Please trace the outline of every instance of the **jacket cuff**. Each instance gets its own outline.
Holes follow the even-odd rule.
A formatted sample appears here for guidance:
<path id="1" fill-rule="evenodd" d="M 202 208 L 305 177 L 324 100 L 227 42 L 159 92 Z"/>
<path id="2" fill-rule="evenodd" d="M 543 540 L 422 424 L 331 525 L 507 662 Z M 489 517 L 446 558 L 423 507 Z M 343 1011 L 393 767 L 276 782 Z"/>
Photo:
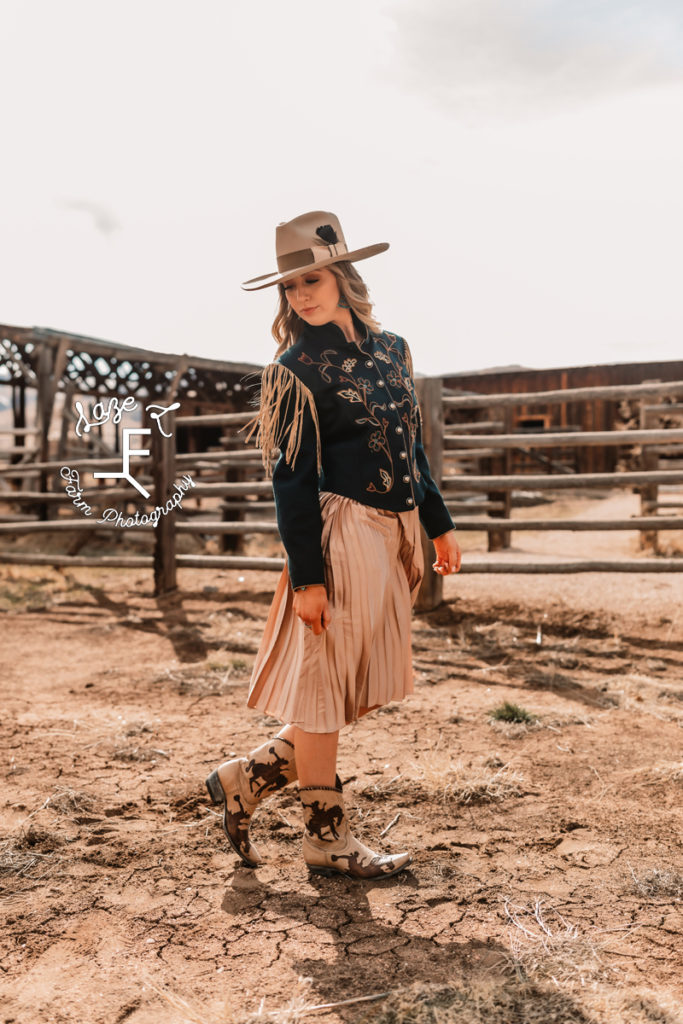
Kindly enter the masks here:
<path id="1" fill-rule="evenodd" d="M 440 493 L 430 490 L 419 507 L 419 518 L 430 540 L 456 528 L 451 516 Z"/>
<path id="2" fill-rule="evenodd" d="M 326 587 L 322 557 L 321 553 L 319 570 L 315 564 L 316 560 L 315 557 L 305 556 L 293 557 L 289 555 L 287 559 L 288 569 L 292 590 L 295 590 L 302 586 L 312 586 L 316 584 L 320 584 Z"/>

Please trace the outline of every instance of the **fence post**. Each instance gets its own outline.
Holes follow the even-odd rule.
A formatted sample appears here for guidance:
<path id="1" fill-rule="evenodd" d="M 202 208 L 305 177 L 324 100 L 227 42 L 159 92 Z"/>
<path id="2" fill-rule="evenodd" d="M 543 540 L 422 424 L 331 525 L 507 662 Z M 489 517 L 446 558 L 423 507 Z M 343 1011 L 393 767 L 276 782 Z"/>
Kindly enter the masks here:
<path id="1" fill-rule="evenodd" d="M 244 536 L 239 534 L 220 534 L 219 543 L 221 552 L 226 553 L 241 554 L 244 549 Z M 229 509 L 224 506 L 228 503 L 223 501 L 221 507 L 221 522 L 237 522 L 245 520 L 246 516 L 242 509 Z M 244 482 L 247 478 L 245 470 L 239 466 L 233 466 L 226 467 L 224 476 L 226 482 Z M 226 451 L 237 451 L 244 448 L 243 442 L 233 438 L 225 446 Z"/>
<path id="2" fill-rule="evenodd" d="M 416 378 L 415 383 L 422 420 L 422 439 L 425 452 L 430 466 L 431 474 L 437 486 L 441 487 L 443 467 L 444 425 L 443 402 L 443 387 L 441 378 Z M 422 525 L 420 529 L 425 569 L 423 578 L 414 607 L 416 611 L 428 611 L 437 607 L 443 601 L 443 577 L 432 570 L 432 564 L 435 560 L 434 544 L 429 540 Z"/>
<path id="3" fill-rule="evenodd" d="M 640 516 L 651 516 L 657 514 L 659 488 L 657 484 L 645 484 L 640 486 Z M 659 457 L 657 451 L 650 446 L 643 444 L 641 448 L 640 467 L 643 471 L 659 469 Z M 640 535 L 640 549 L 651 549 L 654 554 L 659 553 L 659 534 L 655 531 L 642 531 Z M 647 407 L 648 398 L 640 400 L 640 429 L 648 429 L 656 419 Z"/>
<path id="4" fill-rule="evenodd" d="M 25 393 L 26 385 L 25 380 L 22 378 L 12 384 L 12 398 L 13 426 L 15 431 L 23 431 L 26 427 L 26 410 Z M 18 447 L 26 447 L 26 435 L 22 432 L 13 434 L 13 444 Z M 20 462 L 23 456 L 17 452 L 10 457 L 10 464 L 14 464 Z"/>
<path id="5" fill-rule="evenodd" d="M 494 510 L 489 510 L 489 517 L 510 519 L 511 515 L 512 501 L 512 492 L 509 488 L 503 491 L 488 492 L 487 497 L 489 501 L 501 502 L 502 507 L 500 511 Z M 491 475 L 512 475 L 512 451 L 507 447 L 500 455 L 487 460 L 491 467 Z M 501 530 L 490 530 L 488 534 L 488 552 L 511 548 L 511 535 L 509 530 L 499 529 Z M 508 434 L 512 433 L 512 407 L 503 407 L 503 433 Z M 489 411 L 491 420 L 495 417 L 496 407 L 491 407 Z M 495 445 L 495 437 L 491 441 Z"/>
<path id="6" fill-rule="evenodd" d="M 163 507 L 171 496 L 171 492 L 175 477 L 175 459 L 176 451 L 175 428 L 175 410 L 171 410 L 164 418 L 164 428 L 172 437 L 163 437 L 156 421 L 152 422 L 148 421 L 144 424 L 152 427 L 151 440 L 151 455 L 153 462 L 153 490 L 155 505 Z M 175 589 L 177 585 L 176 570 L 176 511 L 174 509 L 167 514 L 160 516 L 155 532 L 154 563 L 154 595 L 158 596 Z"/>
<path id="7" fill-rule="evenodd" d="M 68 447 L 68 431 L 71 421 L 70 414 L 72 410 L 72 404 L 75 391 L 75 384 L 70 380 L 66 385 L 64 395 L 64 404 L 62 410 L 62 416 L 60 428 L 60 434 L 57 451 L 57 457 L 58 461 L 62 461 L 67 457 Z"/>
<path id="8" fill-rule="evenodd" d="M 38 461 L 47 462 L 49 454 L 49 432 L 52 407 L 50 399 L 50 381 L 53 364 L 53 353 L 47 343 L 43 342 L 40 348 L 38 360 L 38 378 L 36 420 L 39 429 L 38 442 Z M 41 493 L 47 492 L 48 487 L 48 476 L 46 470 L 41 470 L 38 477 L 38 486 Z M 42 501 L 38 507 L 38 517 L 42 522 L 50 519 L 48 503 Z"/>

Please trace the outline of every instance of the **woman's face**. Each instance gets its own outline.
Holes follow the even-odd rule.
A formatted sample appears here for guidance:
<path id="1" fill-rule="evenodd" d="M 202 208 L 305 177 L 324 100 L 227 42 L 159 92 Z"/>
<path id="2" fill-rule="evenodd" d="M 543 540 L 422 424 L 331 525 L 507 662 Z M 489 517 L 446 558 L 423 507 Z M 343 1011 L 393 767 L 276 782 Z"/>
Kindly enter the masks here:
<path id="1" fill-rule="evenodd" d="M 338 303 L 340 295 L 336 277 L 328 268 L 317 269 L 286 281 L 283 286 L 288 303 L 295 313 L 309 324 L 316 325 L 326 324 L 339 315 Z"/>

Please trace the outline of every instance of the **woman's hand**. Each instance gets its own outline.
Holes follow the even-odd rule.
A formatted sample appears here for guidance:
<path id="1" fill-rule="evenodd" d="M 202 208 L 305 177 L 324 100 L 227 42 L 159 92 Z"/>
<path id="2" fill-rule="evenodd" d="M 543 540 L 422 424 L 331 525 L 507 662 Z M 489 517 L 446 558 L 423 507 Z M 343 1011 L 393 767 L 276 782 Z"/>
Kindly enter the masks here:
<path id="1" fill-rule="evenodd" d="M 433 539 L 437 559 L 433 564 L 433 569 L 438 573 L 442 575 L 458 572 L 461 566 L 461 551 L 455 537 L 455 530 L 451 530 Z"/>
<path id="2" fill-rule="evenodd" d="M 293 605 L 294 612 L 303 622 L 305 626 L 311 627 L 314 635 L 320 635 L 323 629 L 327 629 L 331 622 L 331 617 L 326 589 L 323 584 L 308 586 L 305 591 L 298 590 L 294 592 Z"/>

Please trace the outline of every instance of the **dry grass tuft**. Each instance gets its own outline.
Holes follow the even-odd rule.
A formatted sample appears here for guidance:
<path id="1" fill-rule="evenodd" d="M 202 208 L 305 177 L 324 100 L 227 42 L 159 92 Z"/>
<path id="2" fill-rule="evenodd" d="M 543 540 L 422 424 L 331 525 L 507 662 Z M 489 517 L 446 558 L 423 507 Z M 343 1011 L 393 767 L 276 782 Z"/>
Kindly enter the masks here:
<path id="1" fill-rule="evenodd" d="M 655 867 L 638 877 L 631 867 L 631 888 L 642 896 L 669 899 L 676 901 L 683 899 L 683 876 L 675 871 L 661 870 Z"/>
<path id="2" fill-rule="evenodd" d="M 433 751 L 432 756 L 426 755 L 420 764 L 413 762 L 405 773 L 396 776 L 391 780 L 366 786 L 361 793 L 372 798 L 391 793 L 405 795 L 417 800 L 439 800 L 446 804 L 464 805 L 500 801 L 523 793 L 524 776 L 496 758 L 484 758 L 479 765 L 465 765 L 460 761 L 454 763 Z"/>
<path id="3" fill-rule="evenodd" d="M 585 1014 L 570 996 L 553 990 L 511 984 L 495 987 L 476 987 L 469 985 L 464 989 L 446 985 L 427 984 L 418 982 L 408 987 L 396 990 L 378 1007 L 363 1015 L 355 1024 L 593 1024 L 593 1019 Z"/>
<path id="4" fill-rule="evenodd" d="M 683 761 L 660 765 L 654 769 L 664 781 L 683 783 Z"/>
<path id="5" fill-rule="evenodd" d="M 516 739 L 527 734 L 531 731 L 541 728 L 541 721 L 535 721 L 531 723 L 521 722 L 509 722 L 492 719 L 490 719 L 489 723 L 492 729 L 501 735 L 506 739 Z"/>
<path id="6" fill-rule="evenodd" d="M 42 829 L 30 824 L 27 828 L 23 828 L 14 836 L 7 836 L 0 841 L 0 876 L 7 877 L 34 876 L 34 871 L 47 861 L 55 858 L 55 851 L 63 845 L 63 840 L 52 831 Z"/>
<path id="7" fill-rule="evenodd" d="M 164 1002 L 175 1011 L 178 1016 L 172 1018 L 174 1024 L 178 1021 L 184 1024 L 224 1024 L 213 1017 L 208 1016 L 206 1011 L 196 1006 L 163 984 L 157 984 L 148 977 L 144 977 L 144 986 L 157 993 Z"/>
<path id="8" fill-rule="evenodd" d="M 628 673 L 619 679 L 619 686 L 612 691 L 618 697 L 620 705 L 624 710 L 650 715 L 662 721 L 669 721 L 683 725 L 683 710 L 679 688 L 663 688 L 661 676 L 655 674 L 647 674 L 642 673 Z"/>
<path id="9" fill-rule="evenodd" d="M 112 758 L 125 762 L 149 762 L 154 763 L 161 757 L 168 758 L 170 755 L 165 751 L 154 748 L 129 744 L 117 749 L 112 752 Z"/>
<path id="10" fill-rule="evenodd" d="M 241 685 L 250 671 L 248 663 L 243 658 L 233 658 L 229 664 L 211 662 L 176 670 L 167 670 L 152 681 L 157 684 L 173 684 L 178 694 L 202 697 L 222 695 Z"/>
<path id="11" fill-rule="evenodd" d="M 558 732 L 562 729 L 574 725 L 590 725 L 591 720 L 586 715 L 569 714 L 567 715 L 550 715 L 534 716 L 533 721 L 511 722 L 489 718 L 490 727 L 507 739 L 516 739 L 527 734 L 532 730 L 547 729 L 554 732 Z"/>
<path id="12" fill-rule="evenodd" d="M 609 968 L 602 962 L 600 946 L 593 940 L 582 934 L 577 927 L 569 922 L 555 909 L 538 899 L 533 906 L 520 906 L 505 900 L 504 909 L 509 921 L 510 965 L 520 982 L 532 978 L 571 988 L 578 983 L 583 987 L 587 981 L 608 980 L 611 973 Z"/>
<path id="13" fill-rule="evenodd" d="M 47 799 L 44 806 L 64 816 L 69 816 L 75 814 L 89 813 L 93 811 L 95 806 L 95 799 L 89 794 L 67 788 L 68 789 L 59 790 Z"/>
<path id="14" fill-rule="evenodd" d="M 153 724 L 143 721 L 135 721 L 129 723 L 123 731 L 123 735 L 128 738 L 141 735 L 145 733 L 152 734 L 156 731 Z"/>
<path id="15" fill-rule="evenodd" d="M 615 1012 L 611 1019 L 628 1024 L 682 1024 L 683 1020 L 678 1011 L 679 1001 L 671 999 L 665 992 L 657 991 L 656 993 L 650 992 L 644 992 L 631 996 L 624 997 L 619 1008 L 615 1007 Z"/>
<path id="16" fill-rule="evenodd" d="M 264 998 L 257 1011 L 249 1013 L 235 1008 L 231 1003 L 227 1003 L 218 1018 L 204 1008 L 195 1005 L 165 986 L 157 984 L 145 977 L 145 984 L 154 991 L 179 1014 L 178 1024 L 297 1024 L 307 1014 L 318 1008 L 311 999 L 312 978 L 299 978 L 294 992 L 287 1004 L 275 1010 L 266 1010 Z"/>
<path id="17" fill-rule="evenodd" d="M 683 762 L 661 762 L 657 764 L 636 768 L 629 773 L 635 778 L 642 777 L 642 781 L 638 783 L 639 786 L 644 787 L 665 783 L 683 784 Z"/>
<path id="18" fill-rule="evenodd" d="M 169 989 L 146 978 L 144 983 L 159 995 L 166 1004 L 175 1011 L 171 1024 L 296 1024 L 342 1008 L 353 1011 L 366 1003 L 360 1014 L 347 1018 L 355 1024 L 616 1024 L 683 1024 L 674 1004 L 664 993 L 641 992 L 625 995 L 619 988 L 596 986 L 574 993 L 543 982 L 520 982 L 513 978 L 501 984 L 484 977 L 470 979 L 466 987 L 418 982 L 384 993 L 341 1000 L 322 1004 L 312 1001 L 311 978 L 299 978 L 294 993 L 286 1005 L 274 1010 L 266 1009 L 265 998 L 255 1012 L 244 1012 L 227 1003 L 219 1015 L 198 1007 Z"/>

